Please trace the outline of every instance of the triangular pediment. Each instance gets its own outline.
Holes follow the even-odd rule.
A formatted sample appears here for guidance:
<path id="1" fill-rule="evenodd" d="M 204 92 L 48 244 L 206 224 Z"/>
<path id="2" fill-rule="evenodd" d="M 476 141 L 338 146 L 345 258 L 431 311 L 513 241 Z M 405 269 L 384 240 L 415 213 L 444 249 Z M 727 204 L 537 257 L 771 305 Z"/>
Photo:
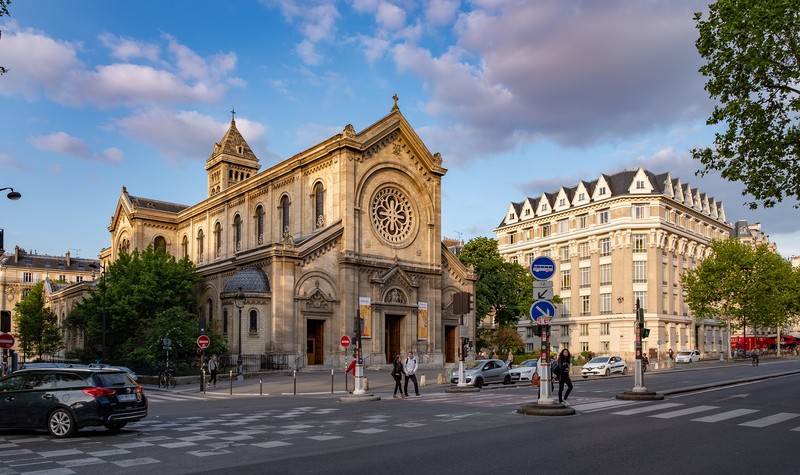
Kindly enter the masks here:
<path id="1" fill-rule="evenodd" d="M 397 264 L 385 271 L 376 271 L 371 278 L 371 282 L 380 284 L 386 286 L 401 284 L 407 288 L 416 288 L 419 284 L 406 273 L 399 264 Z"/>

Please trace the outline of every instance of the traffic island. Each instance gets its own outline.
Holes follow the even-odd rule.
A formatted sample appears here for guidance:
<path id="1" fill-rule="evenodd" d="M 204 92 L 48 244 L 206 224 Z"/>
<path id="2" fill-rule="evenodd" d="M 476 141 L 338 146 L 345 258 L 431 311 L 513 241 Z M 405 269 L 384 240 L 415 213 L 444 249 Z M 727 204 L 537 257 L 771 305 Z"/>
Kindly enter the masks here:
<path id="1" fill-rule="evenodd" d="M 637 391 L 633 390 L 631 391 L 626 391 L 623 393 L 616 395 L 616 399 L 622 400 L 633 401 L 645 401 L 664 400 L 664 395 L 656 392 L 650 391 Z"/>
<path id="2" fill-rule="evenodd" d="M 549 404 L 529 403 L 518 408 L 516 412 L 523 415 L 544 416 L 563 416 L 574 415 L 576 412 L 574 408 L 560 403 Z"/>
<path id="3" fill-rule="evenodd" d="M 472 386 L 462 386 L 452 385 L 445 389 L 445 393 L 465 393 L 480 392 L 480 388 Z"/>
<path id="4" fill-rule="evenodd" d="M 345 403 L 357 403 L 378 401 L 382 399 L 378 396 L 373 394 L 362 394 L 356 395 L 351 393 L 347 395 L 343 396 L 338 399 L 338 402 Z"/>

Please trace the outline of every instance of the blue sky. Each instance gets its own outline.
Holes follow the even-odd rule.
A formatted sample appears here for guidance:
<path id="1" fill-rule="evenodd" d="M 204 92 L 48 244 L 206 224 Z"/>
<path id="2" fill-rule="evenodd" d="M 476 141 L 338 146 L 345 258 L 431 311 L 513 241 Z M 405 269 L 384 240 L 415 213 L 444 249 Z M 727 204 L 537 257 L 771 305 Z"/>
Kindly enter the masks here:
<path id="1" fill-rule="evenodd" d="M 704 125 L 713 106 L 703 88 L 692 13 L 708 9 L 704 1 L 442 0 L 356 0 L 339 2 L 162 0 L 125 3 L 96 0 L 16 0 L 10 5 L 11 17 L 0 18 L 0 64 L 11 70 L 0 78 L 0 187 L 10 186 L 24 195 L 20 201 L 0 200 L 0 227 L 5 229 L 5 250 L 18 246 L 44 254 L 94 257 L 110 243 L 107 229 L 123 186 L 133 195 L 193 205 L 206 197 L 205 161 L 226 130 L 234 107 L 238 127 L 266 168 L 339 132 L 349 123 L 360 131 L 389 112 L 396 92 L 401 110 L 432 152 L 441 152 L 448 172 L 443 181 L 443 235 L 468 240 L 477 236 L 491 236 L 511 203 L 600 175 L 642 166 L 656 173 L 668 172 L 724 203 L 729 221 L 760 222 L 783 256 L 800 255 L 800 222 L 794 201 L 769 210 L 749 210 L 740 184 L 694 175 L 699 166 L 689 155 L 690 148 L 712 144 L 714 130 Z"/>

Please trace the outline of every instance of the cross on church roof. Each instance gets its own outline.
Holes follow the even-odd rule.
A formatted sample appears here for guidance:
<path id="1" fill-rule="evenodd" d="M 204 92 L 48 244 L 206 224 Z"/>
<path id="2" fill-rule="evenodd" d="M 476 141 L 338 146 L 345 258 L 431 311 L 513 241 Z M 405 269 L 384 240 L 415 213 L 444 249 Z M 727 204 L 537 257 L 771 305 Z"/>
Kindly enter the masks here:
<path id="1" fill-rule="evenodd" d="M 231 122 L 235 122 L 235 109 L 233 106 L 231 111 L 230 111 L 232 115 L 232 119 Z"/>

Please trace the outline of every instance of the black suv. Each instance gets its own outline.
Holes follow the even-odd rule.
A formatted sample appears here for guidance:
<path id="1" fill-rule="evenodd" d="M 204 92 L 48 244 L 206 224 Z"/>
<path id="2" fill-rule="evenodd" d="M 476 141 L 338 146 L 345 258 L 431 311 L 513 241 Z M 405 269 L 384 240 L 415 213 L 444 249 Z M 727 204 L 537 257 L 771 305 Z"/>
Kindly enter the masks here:
<path id="1" fill-rule="evenodd" d="M 0 379 L 0 428 L 47 429 L 53 437 L 68 438 L 81 428 L 91 426 L 104 426 L 110 430 L 119 430 L 129 422 L 135 422 L 147 416 L 147 401 L 142 387 L 132 380 L 126 372 L 118 369 L 60 368 L 39 368 L 20 370 Z"/>

